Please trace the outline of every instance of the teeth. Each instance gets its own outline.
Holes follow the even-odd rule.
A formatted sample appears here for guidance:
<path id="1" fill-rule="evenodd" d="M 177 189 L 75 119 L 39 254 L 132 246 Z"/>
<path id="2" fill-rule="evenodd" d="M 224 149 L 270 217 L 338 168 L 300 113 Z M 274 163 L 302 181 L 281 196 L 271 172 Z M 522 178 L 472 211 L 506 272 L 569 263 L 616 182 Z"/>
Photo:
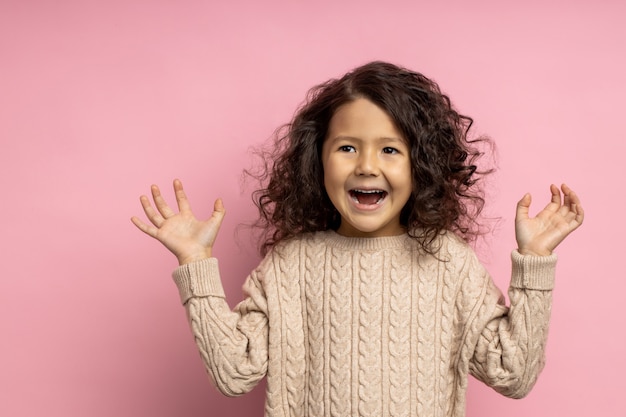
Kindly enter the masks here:
<path id="1" fill-rule="evenodd" d="M 383 190 L 369 190 L 353 189 L 350 193 L 352 197 L 353 200 L 357 202 L 361 202 L 360 201 L 358 197 L 359 194 L 364 195 L 380 194 L 379 199 L 373 204 L 380 204 L 385 198 L 387 194 L 387 192 Z"/>

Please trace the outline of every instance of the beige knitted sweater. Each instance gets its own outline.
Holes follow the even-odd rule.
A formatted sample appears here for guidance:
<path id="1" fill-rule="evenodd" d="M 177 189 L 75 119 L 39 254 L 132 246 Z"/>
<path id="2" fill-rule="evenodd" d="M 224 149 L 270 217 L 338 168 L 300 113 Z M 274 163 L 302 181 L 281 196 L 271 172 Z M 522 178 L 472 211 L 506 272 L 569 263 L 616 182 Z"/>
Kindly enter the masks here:
<path id="1" fill-rule="evenodd" d="M 509 293 L 511 308 L 504 306 L 502 295 L 469 247 L 451 235 L 442 237 L 438 259 L 421 251 L 408 235 L 379 238 L 349 238 L 327 231 L 294 239 L 274 249 L 250 275 L 244 285 L 244 299 L 232 312 L 225 300 L 216 258 L 181 266 L 173 273 L 202 359 L 217 388 L 227 396 L 245 394 L 262 378 L 267 375 L 265 416 L 269 417 L 368 416 L 464 416 L 468 372 L 508 397 L 521 397 L 529 392 L 544 364 L 544 350 L 548 327 L 556 257 L 525 257 L 514 251 L 512 255 L 513 269 Z"/>

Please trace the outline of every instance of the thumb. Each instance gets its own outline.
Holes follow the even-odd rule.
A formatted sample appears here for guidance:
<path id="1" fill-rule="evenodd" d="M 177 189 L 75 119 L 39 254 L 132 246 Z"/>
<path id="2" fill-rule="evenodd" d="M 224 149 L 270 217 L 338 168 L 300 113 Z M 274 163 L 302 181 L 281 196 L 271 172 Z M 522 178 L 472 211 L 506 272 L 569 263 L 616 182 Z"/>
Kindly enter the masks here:
<path id="1" fill-rule="evenodd" d="M 217 223 L 218 228 L 221 224 L 226 213 L 223 202 L 221 198 L 219 198 L 215 201 L 214 205 L 214 209 L 211 218 L 217 222 Z"/>
<path id="2" fill-rule="evenodd" d="M 522 198 L 517 204 L 516 215 L 516 220 L 528 219 L 529 215 L 529 209 L 531 204 L 532 198 L 530 193 L 526 193 Z"/>

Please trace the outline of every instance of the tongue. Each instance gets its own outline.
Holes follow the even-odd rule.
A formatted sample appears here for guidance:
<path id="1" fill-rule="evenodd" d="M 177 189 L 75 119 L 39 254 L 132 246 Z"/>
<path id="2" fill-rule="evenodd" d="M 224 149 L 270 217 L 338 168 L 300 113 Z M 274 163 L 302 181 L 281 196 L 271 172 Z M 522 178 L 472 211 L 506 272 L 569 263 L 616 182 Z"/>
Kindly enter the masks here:
<path id="1" fill-rule="evenodd" d="M 379 201 L 381 197 L 381 193 L 364 193 L 356 192 L 356 197 L 359 203 L 362 204 L 371 205 L 375 204 Z"/>

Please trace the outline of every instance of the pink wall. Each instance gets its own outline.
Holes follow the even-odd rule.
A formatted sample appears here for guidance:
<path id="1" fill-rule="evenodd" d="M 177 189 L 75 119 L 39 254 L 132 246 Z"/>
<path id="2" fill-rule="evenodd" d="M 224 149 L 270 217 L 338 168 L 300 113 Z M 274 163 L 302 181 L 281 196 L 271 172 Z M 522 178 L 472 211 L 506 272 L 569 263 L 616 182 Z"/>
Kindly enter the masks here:
<path id="1" fill-rule="evenodd" d="M 414 68 L 438 80 L 461 110 L 475 117 L 477 131 L 490 134 L 499 146 L 500 172 L 493 178 L 489 212 L 503 217 L 483 256 L 500 286 L 508 284 L 509 252 L 514 244 L 512 223 L 515 201 L 528 190 L 541 205 L 546 201 L 548 183 L 566 181 L 583 197 L 587 223 L 559 249 L 560 262 L 546 369 L 531 396 L 521 401 L 508 400 L 472 381 L 467 416 L 625 416 L 624 273 L 619 262 L 624 253 L 624 109 L 626 62 L 626 3 L 617 0 L 524 2 L 512 7 L 495 0 L 473 2 L 357 1 L 280 2 L 276 1 L 190 1 L 2 1 L 0 5 L 0 175 L 1 204 L 0 357 L 0 416 L 262 416 L 262 389 L 237 400 L 219 396 L 205 377 L 170 276 L 176 260 L 161 247 L 135 230 L 128 218 L 141 213 L 137 197 L 154 182 L 168 187 L 173 177 L 182 177 L 198 213 L 209 213 L 213 198 L 223 196 L 229 212 L 217 247 L 230 301 L 237 302 L 244 277 L 258 261 L 243 229 L 234 240 L 237 225 L 255 216 L 248 190 L 240 186 L 240 173 L 249 164 L 248 147 L 266 139 L 277 125 L 288 120 L 310 86 L 374 58 L 388 60 Z"/>

